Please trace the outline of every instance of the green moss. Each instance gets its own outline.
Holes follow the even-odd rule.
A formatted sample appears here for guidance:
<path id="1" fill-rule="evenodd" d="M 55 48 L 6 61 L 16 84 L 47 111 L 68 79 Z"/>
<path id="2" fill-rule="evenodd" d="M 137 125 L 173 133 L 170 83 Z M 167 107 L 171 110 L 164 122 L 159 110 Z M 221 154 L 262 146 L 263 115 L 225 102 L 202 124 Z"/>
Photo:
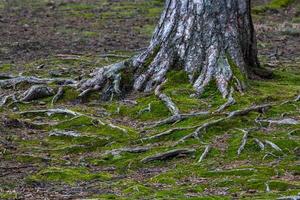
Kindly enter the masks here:
<path id="1" fill-rule="evenodd" d="M 273 190 L 282 191 L 286 191 L 290 189 L 294 189 L 296 188 L 300 189 L 300 186 L 292 185 L 292 184 L 281 181 L 270 181 L 269 184 L 270 189 Z"/>
<path id="2" fill-rule="evenodd" d="M 254 9 L 253 7 L 253 12 L 256 13 L 261 13 L 265 12 L 269 10 L 277 10 L 288 6 L 294 2 L 294 0 L 272 0 L 272 1 L 264 5 L 255 7 Z"/>
<path id="3" fill-rule="evenodd" d="M 108 173 L 100 172 L 102 173 L 90 173 L 87 169 L 82 167 L 80 168 L 68 168 L 54 167 L 50 167 L 45 169 L 44 169 L 36 174 L 37 175 L 33 175 L 28 178 L 28 181 L 33 182 L 60 182 L 64 183 L 73 184 L 79 181 L 88 181 L 96 179 L 102 180 L 107 180 L 111 179 L 112 176 Z"/>
<path id="4" fill-rule="evenodd" d="M 0 72 L 9 72 L 13 69 L 14 65 L 10 64 L 2 64 L 0 67 Z"/>
<path id="5" fill-rule="evenodd" d="M 18 195 L 14 192 L 0 192 L 0 199 L 7 200 L 5 199 L 10 200 L 18 199 Z"/>

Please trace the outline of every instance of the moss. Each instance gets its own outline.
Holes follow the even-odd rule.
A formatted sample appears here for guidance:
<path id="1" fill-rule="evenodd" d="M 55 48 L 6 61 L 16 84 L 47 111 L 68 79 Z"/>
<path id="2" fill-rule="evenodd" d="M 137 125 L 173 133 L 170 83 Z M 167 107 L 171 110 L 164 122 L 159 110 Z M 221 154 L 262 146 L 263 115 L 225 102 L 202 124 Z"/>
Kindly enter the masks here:
<path id="1" fill-rule="evenodd" d="M 79 181 L 88 181 L 96 179 L 102 180 L 110 180 L 112 176 L 108 173 L 100 172 L 102 173 L 91 173 L 85 168 L 68 168 L 54 167 L 51 167 L 44 169 L 36 174 L 29 177 L 28 180 L 30 182 L 59 182 L 64 183 L 73 184 Z"/>
<path id="2" fill-rule="evenodd" d="M 263 13 L 270 10 L 276 11 L 277 10 L 288 6 L 294 2 L 294 0 L 272 0 L 272 1 L 264 5 L 260 6 L 258 6 L 252 9 L 253 12 L 257 14 L 259 13 Z"/>
<path id="3" fill-rule="evenodd" d="M 300 189 L 300 186 L 292 185 L 292 184 L 280 181 L 270 181 L 269 184 L 270 189 L 273 190 L 282 191 L 286 191 L 290 189 L 294 189 L 296 188 Z"/>
<path id="4" fill-rule="evenodd" d="M 18 195 L 14 192 L 1 192 L 0 190 L 0 199 L 7 200 L 5 199 L 10 200 L 18 199 Z"/>
<path id="5" fill-rule="evenodd" d="M 231 68 L 233 74 L 241 83 L 242 84 L 247 84 L 247 79 L 245 75 L 245 72 L 244 72 L 240 69 L 229 55 L 228 53 L 226 56 L 226 60 L 227 59 L 229 65 Z"/>

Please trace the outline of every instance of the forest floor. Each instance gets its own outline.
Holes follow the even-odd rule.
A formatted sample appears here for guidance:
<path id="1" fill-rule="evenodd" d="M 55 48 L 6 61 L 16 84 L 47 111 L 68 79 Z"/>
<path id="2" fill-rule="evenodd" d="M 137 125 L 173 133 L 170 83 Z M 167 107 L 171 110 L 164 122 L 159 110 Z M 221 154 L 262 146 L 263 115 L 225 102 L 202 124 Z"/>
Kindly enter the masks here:
<path id="1" fill-rule="evenodd" d="M 259 57 L 262 65 L 273 71 L 273 78 L 266 80 L 251 80 L 244 94 L 234 93 L 236 104 L 229 107 L 224 112 L 194 117 L 175 123 L 152 127 L 148 124 L 170 117 L 170 113 L 163 103 L 153 94 L 134 94 L 121 101 L 102 102 L 97 94 L 91 95 L 87 101 L 82 102 L 77 99 L 78 92 L 71 87 L 64 87 L 64 96 L 52 106 L 52 96 L 27 103 L 10 100 L 0 107 L 0 199 L 258 199 L 274 199 L 285 196 L 297 195 L 300 191 L 300 101 L 295 99 L 300 92 L 300 1 L 270 0 L 272 1 L 254 1 L 253 14 L 258 39 Z M 163 0 L 59 0 L 55 1 L 45 0 L 36 1 L 28 0 L 0 0 L 0 76 L 4 79 L 6 75 L 32 75 L 41 77 L 81 79 L 88 76 L 92 69 L 110 64 L 135 54 L 146 47 L 163 6 Z M 182 71 L 168 73 L 168 81 L 163 91 L 172 98 L 182 113 L 190 113 L 200 111 L 214 111 L 226 102 L 214 87 L 209 87 L 201 98 L 191 98 L 193 90 Z M 184 136 L 191 133 L 195 129 L 177 130 L 158 139 L 149 137 L 173 128 L 196 126 L 222 118 L 230 112 L 268 103 L 273 104 L 261 112 L 250 112 L 242 116 L 233 117 L 210 126 L 203 131 L 200 138 L 191 138 L 180 143 L 176 143 Z M 31 86 L 22 84 L 12 88 L 0 88 L 0 100 L 2 103 L 7 95 L 19 96 Z M 146 162 L 142 162 L 143 158 L 179 149 L 186 151 L 171 158 Z M 48 112 L 29 113 L 53 108 L 67 109 L 83 114 L 52 114 Z M 208 145 L 212 148 L 200 163 L 198 160 Z M 54 90 L 58 90 L 57 85 L 50 85 Z"/>

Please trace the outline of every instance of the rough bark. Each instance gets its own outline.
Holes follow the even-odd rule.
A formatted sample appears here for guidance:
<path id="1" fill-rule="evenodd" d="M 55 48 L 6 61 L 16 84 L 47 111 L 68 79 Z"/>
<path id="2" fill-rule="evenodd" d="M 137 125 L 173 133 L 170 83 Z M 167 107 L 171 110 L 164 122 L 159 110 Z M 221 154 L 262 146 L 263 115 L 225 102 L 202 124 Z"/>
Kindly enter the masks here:
<path id="1" fill-rule="evenodd" d="M 253 77 L 259 70 L 259 63 L 257 57 L 256 40 L 250 12 L 250 0 L 166 0 L 165 7 L 154 33 L 149 46 L 144 52 L 126 61 L 122 62 L 98 69 L 92 74 L 92 78 L 84 81 L 80 83 L 80 88 L 83 93 L 93 90 L 98 90 L 103 92 L 103 96 L 110 97 L 114 94 L 119 94 L 128 92 L 128 90 L 143 91 L 147 92 L 152 91 L 165 80 L 166 73 L 170 70 L 179 69 L 184 70 L 188 75 L 190 81 L 193 85 L 197 95 L 201 95 L 207 85 L 214 81 L 224 98 L 228 96 L 231 86 L 238 90 L 243 90 L 245 86 L 244 80 Z"/>

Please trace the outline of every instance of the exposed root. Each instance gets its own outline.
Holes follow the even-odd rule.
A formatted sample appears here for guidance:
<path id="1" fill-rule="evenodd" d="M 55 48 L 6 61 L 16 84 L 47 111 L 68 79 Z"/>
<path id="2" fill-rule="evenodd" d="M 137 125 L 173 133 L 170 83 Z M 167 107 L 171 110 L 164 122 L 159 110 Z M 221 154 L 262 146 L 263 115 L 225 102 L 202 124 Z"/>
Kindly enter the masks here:
<path id="1" fill-rule="evenodd" d="M 158 121 L 153 124 L 152 124 L 146 128 L 155 128 L 155 127 L 167 124 L 169 124 L 182 121 L 183 120 L 194 117 L 196 117 L 210 114 L 210 112 L 208 111 L 204 111 L 200 112 L 186 114 L 182 114 L 174 115 L 168 118 L 164 119 L 160 121 Z"/>
<path id="2" fill-rule="evenodd" d="M 144 138 L 141 140 L 146 140 L 159 139 L 159 138 L 167 136 L 173 133 L 173 132 L 185 130 L 194 129 L 200 126 L 192 126 L 190 127 L 181 127 L 169 129 L 168 130 L 158 134 Z"/>
<path id="3" fill-rule="evenodd" d="M 151 103 L 149 103 L 147 107 L 143 109 L 141 109 L 138 113 L 138 115 L 140 115 L 146 112 L 151 112 Z"/>
<path id="4" fill-rule="evenodd" d="M 68 109 L 47 109 L 45 110 L 35 110 L 29 111 L 19 112 L 20 115 L 35 114 L 41 114 L 45 113 L 49 116 L 56 114 L 69 115 L 73 116 L 74 118 L 70 119 L 72 120 L 75 118 L 77 118 L 83 116 L 91 119 L 96 121 L 100 124 L 104 126 L 108 126 L 114 129 L 117 129 L 123 132 L 124 133 L 128 133 L 128 131 L 127 130 L 123 128 L 113 124 L 109 122 L 104 122 L 99 119 L 99 118 L 88 115 L 70 110 Z"/>
<path id="5" fill-rule="evenodd" d="M 267 140 L 265 140 L 265 143 L 269 145 L 275 150 L 281 152 L 282 152 L 282 149 L 272 142 Z"/>
<path id="6" fill-rule="evenodd" d="M 294 101 L 296 102 L 300 101 L 300 95 L 298 95 L 295 99 Z"/>
<path id="7" fill-rule="evenodd" d="M 242 140 L 242 142 L 237 152 L 238 157 L 244 149 L 248 139 L 249 131 L 248 130 L 240 129 L 238 129 L 244 133 Z"/>
<path id="8" fill-rule="evenodd" d="M 180 143 L 184 142 L 188 139 L 193 137 L 198 138 L 199 138 L 200 133 L 204 130 L 210 127 L 219 123 L 233 118 L 239 116 L 244 116 L 250 113 L 251 112 L 262 112 L 271 107 L 274 104 L 263 104 L 265 105 L 252 106 L 248 108 L 231 112 L 225 117 L 210 121 L 199 126 L 198 127 L 195 131 L 181 138 L 176 144 L 176 145 Z"/>
<path id="9" fill-rule="evenodd" d="M 156 154 L 157 155 L 147 157 L 141 160 L 141 162 L 146 163 L 153 161 L 160 160 L 164 160 L 179 156 L 183 156 L 195 153 L 195 149 L 175 149 L 167 152 Z"/>
<path id="10" fill-rule="evenodd" d="M 288 134 L 289 137 L 293 137 L 295 133 L 300 132 L 300 129 L 297 129 L 290 131 Z"/>
<path id="11" fill-rule="evenodd" d="M 51 132 L 50 131 L 49 136 L 61 136 L 76 137 L 80 137 L 80 133 L 79 133 L 75 131 L 62 131 L 56 130 Z"/>
<path id="12" fill-rule="evenodd" d="M 300 121 L 296 120 L 292 118 L 286 118 L 282 119 L 257 119 L 256 121 L 260 123 L 268 123 L 269 125 L 270 126 L 274 124 L 279 125 L 296 125 L 300 124 Z"/>
<path id="13" fill-rule="evenodd" d="M 211 149 L 211 145 L 207 145 L 204 151 L 200 157 L 198 161 L 198 163 L 200 163 L 206 158 L 208 154 Z"/>
<path id="14" fill-rule="evenodd" d="M 14 102 L 17 101 L 15 95 L 13 94 L 9 95 L 7 95 L 3 97 L 2 98 L 0 103 L 0 107 L 4 106 L 9 100 L 10 99 L 12 99 Z"/>
<path id="15" fill-rule="evenodd" d="M 254 138 L 255 143 L 259 146 L 261 150 L 264 150 L 265 149 L 265 145 L 263 144 L 264 143 L 259 140 L 260 139 Z"/>
<path id="16" fill-rule="evenodd" d="M 112 98 L 114 94 L 115 94 L 119 95 L 121 92 L 120 88 L 121 74 L 122 70 L 126 68 L 126 67 L 130 67 L 130 61 L 124 61 L 122 62 L 116 63 L 96 70 L 95 72 L 91 74 L 92 78 L 87 80 L 83 80 L 79 85 L 79 90 L 82 91 L 79 97 L 83 97 L 87 94 L 92 91 L 98 91 L 102 90 L 102 92 L 105 96 L 109 96 L 109 98 Z"/>
<path id="17" fill-rule="evenodd" d="M 99 57 L 106 58 L 120 58 L 127 59 L 131 57 L 126 55 L 112 54 L 103 54 L 99 55 Z"/>
<path id="18" fill-rule="evenodd" d="M 271 191 L 269 185 L 270 184 L 266 182 L 265 184 L 266 188 L 267 189 L 264 191 L 269 192 Z"/>
<path id="19" fill-rule="evenodd" d="M 141 153 L 149 151 L 152 148 L 148 147 L 129 147 L 131 148 L 127 147 L 129 148 L 123 148 L 110 150 L 106 151 L 103 155 L 105 156 L 106 155 L 110 155 L 117 156 L 121 154 L 122 153 Z"/>
<path id="20" fill-rule="evenodd" d="M 24 97 L 19 100 L 22 101 L 26 102 L 34 100 L 41 98 L 48 97 L 54 95 L 54 93 L 53 89 L 47 86 L 41 85 L 34 85 L 26 91 L 23 95 Z"/>
<path id="21" fill-rule="evenodd" d="M 216 113 L 220 113 L 224 111 L 224 110 L 232 105 L 234 105 L 236 102 L 234 98 L 233 99 L 233 94 L 234 90 L 235 89 L 231 88 L 230 93 L 228 97 L 227 102 L 219 107 L 215 112 Z"/>
<path id="22" fill-rule="evenodd" d="M 200 135 L 202 131 L 210 127 L 211 126 L 215 125 L 227 119 L 225 118 L 219 118 L 221 119 L 213 120 L 208 122 L 203 124 L 203 125 L 197 127 L 195 131 L 181 138 L 175 145 L 177 145 L 177 144 L 185 142 L 186 140 L 193 137 L 198 138 L 199 138 Z"/>
<path id="23" fill-rule="evenodd" d="M 45 113 L 49 116 L 51 116 L 57 114 L 67 115 L 76 116 L 83 116 L 83 114 L 76 112 L 73 111 L 68 109 L 46 109 L 44 110 L 34 110 L 19 112 L 20 115 L 35 114 L 41 114 Z"/>
<path id="24" fill-rule="evenodd" d="M 152 128 L 163 125 L 168 124 L 179 122 L 186 119 L 193 117 L 199 117 L 197 116 L 207 115 L 211 114 L 220 113 L 230 106 L 235 104 L 236 102 L 233 96 L 234 89 L 232 87 L 229 96 L 227 102 L 218 108 L 215 112 L 205 111 L 198 112 L 194 113 L 184 114 L 180 114 L 178 109 L 173 102 L 172 102 L 170 98 L 166 97 L 166 99 L 168 99 L 167 103 L 165 103 L 173 115 L 170 117 L 160 121 L 156 122 L 149 127 L 147 128 Z M 173 108 L 177 108 L 177 109 L 173 109 Z"/>
<path id="25" fill-rule="evenodd" d="M 173 116 L 179 115 L 179 110 L 177 106 L 175 104 L 170 97 L 165 94 L 161 92 L 161 88 L 163 85 L 167 80 L 165 81 L 155 89 L 155 94 L 166 106 L 169 110 Z"/>
<path id="26" fill-rule="evenodd" d="M 16 77 L 12 76 L 7 79 L 1 80 L 0 81 L 0 88 L 7 88 L 14 87 L 19 84 L 23 83 L 32 84 L 32 85 L 37 84 L 49 84 L 54 83 L 60 85 L 74 85 L 78 82 L 70 79 L 54 78 L 55 79 L 39 78 L 31 76 L 18 76 Z"/>
<path id="27" fill-rule="evenodd" d="M 251 107 L 241 110 L 239 110 L 231 112 L 228 114 L 228 118 L 234 117 L 237 116 L 244 116 L 250 113 L 251 112 L 256 112 L 263 113 L 268 109 L 275 105 L 276 104 L 262 104 L 264 105 L 252 106 Z"/>
<path id="28" fill-rule="evenodd" d="M 55 103 L 63 97 L 64 93 L 64 88 L 63 87 L 59 87 L 58 91 L 57 92 L 53 98 L 51 102 L 51 106 L 53 107 Z"/>
<path id="29" fill-rule="evenodd" d="M 268 156 L 272 156 L 276 158 L 280 159 L 280 157 L 270 152 L 269 152 L 264 155 L 263 160 L 265 160 Z"/>
<path id="30" fill-rule="evenodd" d="M 278 198 L 276 199 L 279 200 L 300 200 L 300 192 L 298 195 L 294 196 L 286 196 Z"/>

